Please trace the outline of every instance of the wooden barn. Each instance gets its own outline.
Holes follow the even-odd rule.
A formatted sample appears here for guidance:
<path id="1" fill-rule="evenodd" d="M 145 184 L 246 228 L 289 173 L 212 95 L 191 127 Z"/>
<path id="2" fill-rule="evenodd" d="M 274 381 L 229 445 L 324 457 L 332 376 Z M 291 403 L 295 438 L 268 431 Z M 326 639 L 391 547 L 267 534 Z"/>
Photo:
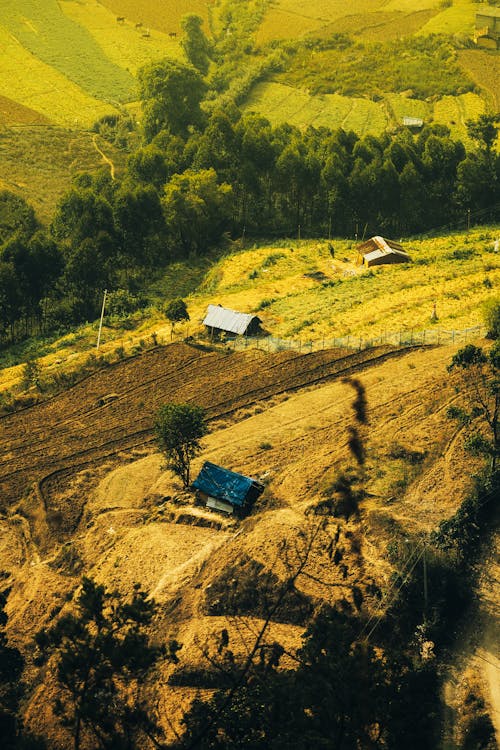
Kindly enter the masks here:
<path id="1" fill-rule="evenodd" d="M 222 333 L 230 333 L 240 335 L 254 335 L 261 332 L 260 324 L 262 322 L 258 316 L 250 314 L 238 312 L 218 305 L 209 305 L 203 323 L 211 337 L 220 335 Z"/>
<path id="2" fill-rule="evenodd" d="M 404 250 L 402 245 L 392 240 L 386 239 L 380 236 L 375 236 L 358 246 L 357 265 L 375 266 L 376 265 L 400 263 L 406 263 L 411 262 L 411 258 Z"/>
<path id="3" fill-rule="evenodd" d="M 197 491 L 197 498 L 209 508 L 229 514 L 244 516 L 249 512 L 254 502 L 264 490 L 264 485 L 253 479 L 229 470 L 205 460 L 199 475 L 191 486 Z"/>
<path id="4" fill-rule="evenodd" d="M 495 8 L 491 8 L 480 12 L 476 14 L 475 27 L 475 43 L 479 46 L 491 49 L 500 49 L 500 8 Z"/>

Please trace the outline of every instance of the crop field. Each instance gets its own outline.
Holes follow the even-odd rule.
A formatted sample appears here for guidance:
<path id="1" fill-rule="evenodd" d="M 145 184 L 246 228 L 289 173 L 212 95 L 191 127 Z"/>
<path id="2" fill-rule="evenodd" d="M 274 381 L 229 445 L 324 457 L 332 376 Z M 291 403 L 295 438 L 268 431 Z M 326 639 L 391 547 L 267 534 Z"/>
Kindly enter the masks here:
<path id="1" fill-rule="evenodd" d="M 63 14 L 56 0 L 3 0 L 0 6 L 0 23 L 6 31 L 36 57 L 59 72 L 90 95 L 98 99 L 124 102 L 132 99 L 135 87 L 133 78 L 130 73 L 111 62 L 88 31 Z"/>
<path id="2" fill-rule="evenodd" d="M 376 12 L 359 15 L 345 16 L 324 29 L 329 33 L 338 32 L 343 32 L 360 39 L 372 41 L 385 41 L 413 35 L 423 27 L 438 12 L 434 10 L 424 10 L 407 13 L 403 13 L 395 11 L 389 12 Z"/>
<path id="3" fill-rule="evenodd" d="M 466 127 L 466 121 L 470 119 L 476 119 L 485 112 L 485 102 L 478 94 L 468 93 L 457 97 L 446 96 L 434 103 L 433 112 L 434 121 L 446 125 L 450 128 L 452 137 L 463 141 L 469 143 Z"/>
<path id="4" fill-rule="evenodd" d="M 42 62 L 30 53 L 0 26 L 0 94 L 38 112 L 54 123 L 71 127 L 87 127 L 104 114 L 114 110 L 111 106 L 85 93 L 81 88 L 50 66 Z"/>
<path id="5" fill-rule="evenodd" d="M 131 102 L 138 97 L 134 77 L 138 68 L 154 59 L 166 56 L 178 57 L 182 54 L 178 40 L 160 31 L 150 31 L 148 38 L 142 35 L 147 25 L 146 17 L 142 27 L 129 19 L 119 24 L 113 10 L 94 0 L 66 0 L 63 4 L 52 0 L 6 0 L 0 4 L 0 96 L 13 102 L 10 106 L 6 101 L 0 110 L 0 122 L 16 125 L 49 122 L 71 128 L 87 128 L 103 115 L 115 111 L 115 104 L 120 101 Z M 178 22 L 181 4 L 171 3 L 169 7 Z M 166 12 L 165 3 L 157 3 L 159 16 Z M 194 0 L 186 4 L 187 11 L 197 4 Z M 151 15 L 154 19 L 154 3 L 151 3 Z M 35 114 L 30 115 L 25 108 Z"/>
<path id="6" fill-rule="evenodd" d="M 485 91 L 492 110 L 497 111 L 500 107 L 500 55 L 482 50 L 461 50 L 459 53 L 459 61 L 461 65 L 478 85 Z"/>
<path id="7" fill-rule="evenodd" d="M 15 101 L 7 97 L 0 95 L 0 126 L 7 126 L 15 124 L 36 125 L 45 125 L 50 123 L 49 119 L 40 113 Z"/>
<path id="8" fill-rule="evenodd" d="M 322 96 L 313 96 L 304 91 L 279 83 L 262 83 L 255 87 L 245 105 L 246 111 L 258 111 L 270 120 L 273 125 L 286 121 L 299 127 L 311 125 L 317 127 L 324 126 L 332 128 L 341 127 L 345 129 L 352 129 L 361 134 L 380 133 L 387 127 L 387 118 L 381 106 L 367 99 L 346 97 L 336 94 L 326 94 Z"/>
<path id="9" fill-rule="evenodd" d="M 61 7 L 65 15 L 83 28 L 87 29 L 110 61 L 121 68 L 135 75 L 138 69 L 155 58 L 161 58 L 166 56 L 180 58 L 183 54 L 177 38 L 172 38 L 158 30 L 153 31 L 144 24 L 137 28 L 132 20 L 117 23 L 115 14 L 98 2 L 80 2 L 76 0 L 65 0 Z M 147 27 L 150 36 L 142 37 Z"/>
<path id="10" fill-rule="evenodd" d="M 481 8 L 481 6 L 468 0 L 454 0 L 453 4 L 431 19 L 428 22 L 419 32 L 423 34 L 463 34 L 472 35 L 474 30 L 475 15 Z"/>
<path id="11" fill-rule="evenodd" d="M 139 3 L 135 0 L 100 0 L 100 4 L 108 8 L 117 17 L 125 17 L 126 21 L 141 23 L 146 27 L 160 31 L 167 34 L 180 31 L 180 18 L 189 13 L 195 13 L 205 20 L 205 29 L 208 29 L 209 7 L 212 3 L 211 0 L 167 0 L 143 0 Z"/>
<path id="12" fill-rule="evenodd" d="M 338 94 L 327 94 L 314 96 L 302 90 L 279 83 L 261 83 L 254 88 L 245 105 L 245 110 L 259 112 L 269 119 L 273 125 L 283 122 L 288 122 L 299 127 L 309 126 L 351 129 L 360 135 L 381 133 L 390 125 L 401 125 L 403 117 L 421 117 L 425 122 L 430 120 L 447 125 L 450 129 L 453 137 L 468 142 L 465 122 L 469 119 L 475 119 L 487 109 L 483 98 L 470 92 L 456 97 L 446 96 L 432 104 L 418 99 L 410 98 L 401 94 L 386 94 L 384 98 L 394 119 L 390 123 L 384 102 L 374 102 L 367 99 L 342 96 Z"/>

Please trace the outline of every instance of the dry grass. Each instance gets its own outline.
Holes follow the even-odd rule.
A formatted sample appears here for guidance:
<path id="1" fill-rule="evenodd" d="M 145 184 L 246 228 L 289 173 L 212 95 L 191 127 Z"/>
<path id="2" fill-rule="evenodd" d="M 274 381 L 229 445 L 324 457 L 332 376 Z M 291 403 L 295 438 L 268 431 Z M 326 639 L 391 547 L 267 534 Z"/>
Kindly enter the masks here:
<path id="1" fill-rule="evenodd" d="M 208 21 L 208 8 L 211 3 L 204 0 L 144 0 L 140 3 L 135 0 L 102 0 L 102 4 L 107 8 L 117 17 L 125 17 L 127 21 L 135 22 L 142 22 L 145 26 L 165 33 L 180 32 L 180 18 L 189 13 L 195 13 L 204 19 L 206 28 Z"/>

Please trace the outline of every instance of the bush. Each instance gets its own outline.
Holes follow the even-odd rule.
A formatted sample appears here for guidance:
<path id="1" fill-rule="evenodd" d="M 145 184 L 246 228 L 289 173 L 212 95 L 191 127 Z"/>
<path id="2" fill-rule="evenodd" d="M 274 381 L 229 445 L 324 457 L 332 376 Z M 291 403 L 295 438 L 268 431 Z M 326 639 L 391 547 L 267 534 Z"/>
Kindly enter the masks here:
<path id="1" fill-rule="evenodd" d="M 484 318 L 487 329 L 487 338 L 496 339 L 500 338 L 500 298 L 492 298 L 485 303 L 484 312 Z"/>

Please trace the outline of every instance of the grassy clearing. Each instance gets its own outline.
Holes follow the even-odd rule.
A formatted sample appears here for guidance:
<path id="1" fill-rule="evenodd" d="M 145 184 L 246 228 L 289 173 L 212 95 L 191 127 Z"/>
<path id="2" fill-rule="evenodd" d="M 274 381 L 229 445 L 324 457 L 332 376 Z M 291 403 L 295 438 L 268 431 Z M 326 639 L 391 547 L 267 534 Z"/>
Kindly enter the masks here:
<path id="1" fill-rule="evenodd" d="M 397 123 L 400 124 L 405 116 L 410 117 L 418 117 L 428 121 L 432 113 L 432 105 L 422 100 L 410 98 L 401 94 L 387 94 L 385 98 L 388 102 Z"/>
<path id="2" fill-rule="evenodd" d="M 155 59 L 167 56 L 177 58 L 184 56 L 177 38 L 171 38 L 166 34 L 158 31 L 150 32 L 150 37 L 143 37 L 144 27 L 136 28 L 132 21 L 117 23 L 115 14 L 101 5 L 83 4 L 77 0 L 66 0 L 61 6 L 65 15 L 74 22 L 87 29 L 102 49 L 108 59 L 117 65 L 135 75 L 139 68 Z"/>
<path id="3" fill-rule="evenodd" d="M 363 15 L 347 16 L 337 21 L 328 28 L 329 32 L 340 31 L 370 41 L 386 41 L 411 36 L 421 29 L 438 11 L 432 10 L 424 10 L 406 13 L 396 11 L 388 12 L 376 12 Z"/>
<path id="4" fill-rule="evenodd" d="M 49 65 L 42 62 L 31 54 L 0 25 L 0 95 L 10 99 L 41 114 L 54 123 L 70 127 L 87 127 L 104 114 L 114 111 L 112 106 L 88 95 L 79 87 Z"/>
<path id="5" fill-rule="evenodd" d="M 0 187 L 14 191 L 22 196 L 33 205 L 40 219 L 46 222 L 51 220 L 55 205 L 62 195 L 70 188 L 72 177 L 78 172 L 85 171 L 94 172 L 105 165 L 93 144 L 91 134 L 86 132 L 70 131 L 55 127 L 13 127 L 0 130 Z M 112 158 L 118 171 L 124 164 L 126 155 L 107 144 L 103 150 Z"/>
<path id="6" fill-rule="evenodd" d="M 46 64 L 51 66 L 92 96 L 105 101 L 128 101 L 132 99 L 135 86 L 133 77 L 127 72 L 110 61 L 88 31 L 63 14 L 57 0 L 3 0 L 0 9 L 0 24 L 30 52 Z"/>
<path id="7" fill-rule="evenodd" d="M 382 132 L 387 127 L 387 118 L 381 106 L 367 99 L 346 97 L 336 94 L 328 94 L 321 96 L 313 96 L 304 91 L 279 83 L 264 83 L 256 85 L 245 105 L 245 111 L 257 111 L 265 116 L 274 124 L 288 122 L 300 127 L 311 125 L 316 127 L 325 126 L 332 128 L 341 127 L 354 130 L 361 134 Z"/>

